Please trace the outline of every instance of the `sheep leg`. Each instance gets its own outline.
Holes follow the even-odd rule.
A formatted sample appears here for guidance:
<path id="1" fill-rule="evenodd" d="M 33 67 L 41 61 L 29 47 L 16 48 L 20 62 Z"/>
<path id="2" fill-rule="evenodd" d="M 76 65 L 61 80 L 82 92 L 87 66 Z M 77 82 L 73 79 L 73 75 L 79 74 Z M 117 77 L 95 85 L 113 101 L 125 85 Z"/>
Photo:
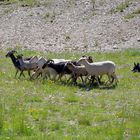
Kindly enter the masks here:
<path id="1" fill-rule="evenodd" d="M 76 84 L 77 84 L 77 79 L 78 77 L 76 73 L 73 73 L 73 83 Z"/>
<path id="2" fill-rule="evenodd" d="M 111 75 L 112 79 L 111 83 L 113 83 L 115 79 L 115 83 L 116 85 L 118 83 L 118 81 L 117 77 L 115 73 L 114 73 Z"/>
<path id="3" fill-rule="evenodd" d="M 39 74 L 36 70 L 36 72 L 32 74 L 31 79 L 35 79 L 39 77 L 40 73 Z"/>
<path id="4" fill-rule="evenodd" d="M 22 75 L 25 77 L 24 73 L 22 71 Z"/>
<path id="5" fill-rule="evenodd" d="M 93 85 L 95 80 L 97 81 L 98 87 L 101 83 L 99 76 L 96 77 L 95 75 L 93 76 L 91 76 L 90 83 L 91 81 L 90 86 Z"/>
<path id="6" fill-rule="evenodd" d="M 91 84 L 93 84 L 95 80 L 95 76 L 91 76 L 91 80 L 90 78 Z"/>
<path id="7" fill-rule="evenodd" d="M 91 84 L 94 84 L 95 79 L 96 80 L 95 76 L 91 76 L 91 80 L 90 78 L 91 82 Z M 98 77 L 100 76 L 97 76 L 99 82 L 101 85 L 101 80 L 102 76 Z"/>
<path id="8" fill-rule="evenodd" d="M 98 76 L 99 83 L 101 84 L 102 82 L 101 83 L 102 75 L 99 76 L 101 77 Z"/>
<path id="9" fill-rule="evenodd" d="M 46 78 L 46 73 L 44 71 L 42 74 L 43 80 Z M 40 73 L 39 71 L 37 78 L 38 76 L 39 78 Z M 49 75 L 48 73 L 47 76 Z"/>
<path id="10" fill-rule="evenodd" d="M 73 73 L 72 72 L 71 77 L 66 81 L 69 82 L 72 78 L 72 83 L 76 84 L 77 78 L 75 74 Z"/>
<path id="11" fill-rule="evenodd" d="M 113 83 L 115 79 L 113 75 L 111 75 L 112 81 L 111 79 L 111 83 Z"/>
<path id="12" fill-rule="evenodd" d="M 46 74 L 46 72 L 44 76 L 42 75 L 44 77 L 47 79 L 47 77 L 50 81 L 51 80 L 51 76 L 50 73 Z"/>
<path id="13" fill-rule="evenodd" d="M 41 71 L 37 76 L 38 79 L 39 76 L 43 77 L 43 75 Z"/>
<path id="14" fill-rule="evenodd" d="M 62 81 L 62 79 L 61 79 L 63 75 L 62 73 L 60 74 L 59 75 L 58 80 Z"/>
<path id="15" fill-rule="evenodd" d="M 20 78 L 22 74 L 25 78 L 25 74 L 24 76 L 23 72 L 22 70 L 19 76 L 19 78 Z"/>
<path id="16" fill-rule="evenodd" d="M 71 79 L 73 78 L 73 75 L 71 75 L 67 81 L 67 84 L 70 80 Z"/>
<path id="17" fill-rule="evenodd" d="M 74 76 L 73 79 L 73 83 L 76 84 L 77 84 L 77 77 Z"/>
<path id="18" fill-rule="evenodd" d="M 98 86 L 100 86 L 99 80 L 97 75 L 96 77 L 95 75 L 95 78 L 97 82 Z"/>
<path id="19" fill-rule="evenodd" d="M 87 83 L 87 80 L 90 75 L 87 75 L 85 79 L 85 83 Z"/>
<path id="20" fill-rule="evenodd" d="M 18 71 L 19 70 L 16 70 L 15 77 L 16 78 Z"/>
<path id="21" fill-rule="evenodd" d="M 85 85 L 85 81 L 84 81 L 82 76 L 80 76 L 80 77 L 82 81 L 83 85 Z"/>
<path id="22" fill-rule="evenodd" d="M 105 82 L 106 86 L 108 83 L 111 83 L 111 77 L 108 73 L 107 77 L 108 75 L 108 81 Z"/>
<path id="23" fill-rule="evenodd" d="M 57 74 L 53 74 L 51 80 L 55 81 L 57 77 Z"/>
<path id="24" fill-rule="evenodd" d="M 30 71 L 28 71 L 28 75 L 31 77 Z"/>

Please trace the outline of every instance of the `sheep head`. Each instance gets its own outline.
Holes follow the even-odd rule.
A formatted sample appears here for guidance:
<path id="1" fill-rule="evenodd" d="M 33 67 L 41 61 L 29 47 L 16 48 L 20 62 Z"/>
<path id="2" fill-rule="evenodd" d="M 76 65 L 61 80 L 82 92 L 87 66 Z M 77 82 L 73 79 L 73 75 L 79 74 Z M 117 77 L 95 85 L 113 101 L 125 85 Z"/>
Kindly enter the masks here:
<path id="1" fill-rule="evenodd" d="M 93 59 L 92 56 L 87 56 L 85 55 L 80 58 L 85 58 L 89 63 L 93 63 Z"/>
<path id="2" fill-rule="evenodd" d="M 87 59 L 85 58 L 80 58 L 77 63 L 80 65 L 84 65 L 85 63 L 86 61 L 87 63 Z"/>
<path id="3" fill-rule="evenodd" d="M 48 64 L 51 63 L 54 63 L 54 60 L 49 59 L 49 61 L 48 59 L 46 63 Z"/>
<path id="4" fill-rule="evenodd" d="M 9 51 L 6 55 L 6 57 L 9 57 L 15 53 L 17 53 L 17 51 L 13 50 Z"/>

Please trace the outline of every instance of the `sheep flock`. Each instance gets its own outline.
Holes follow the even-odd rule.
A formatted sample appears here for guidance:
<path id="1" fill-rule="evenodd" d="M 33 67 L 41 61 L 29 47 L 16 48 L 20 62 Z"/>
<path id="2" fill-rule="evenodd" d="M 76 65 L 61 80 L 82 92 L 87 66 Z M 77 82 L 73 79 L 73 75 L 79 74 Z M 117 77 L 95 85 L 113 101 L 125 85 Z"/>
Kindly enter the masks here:
<path id="1" fill-rule="evenodd" d="M 25 71 L 27 71 L 30 78 L 30 80 L 34 80 L 41 76 L 43 80 L 47 79 L 52 80 L 54 81 L 59 80 L 61 81 L 63 76 L 65 76 L 66 82 L 70 82 L 76 84 L 81 81 L 83 85 L 89 84 L 91 85 L 96 83 L 99 87 L 102 84 L 108 85 L 112 85 L 113 84 L 117 85 L 118 81 L 116 74 L 116 67 L 115 63 L 111 61 L 107 61 L 93 62 L 92 56 L 82 56 L 76 62 L 76 60 L 56 59 L 46 59 L 42 57 L 34 56 L 30 57 L 26 57 L 21 54 L 19 54 L 14 50 L 10 50 L 5 56 L 11 58 L 13 64 L 16 70 L 15 77 L 16 78 L 18 73 L 20 73 L 18 77 L 19 79 L 21 76 L 25 77 L 24 72 Z M 101 78 L 105 75 L 108 77 L 108 81 L 104 81 L 103 82 L 104 78 Z M 65 75 L 70 75 L 68 76 Z"/>

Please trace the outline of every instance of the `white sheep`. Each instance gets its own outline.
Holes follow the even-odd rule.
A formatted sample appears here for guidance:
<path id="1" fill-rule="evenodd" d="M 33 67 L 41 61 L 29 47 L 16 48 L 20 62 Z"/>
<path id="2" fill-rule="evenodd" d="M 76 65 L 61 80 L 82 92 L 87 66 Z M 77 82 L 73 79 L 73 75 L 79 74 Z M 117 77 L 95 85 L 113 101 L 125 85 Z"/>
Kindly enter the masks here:
<path id="1" fill-rule="evenodd" d="M 97 82 L 99 86 L 98 76 L 101 76 L 105 74 L 107 75 L 110 83 L 113 83 L 114 79 L 116 84 L 117 82 L 118 81 L 115 73 L 115 69 L 116 67 L 114 62 L 110 61 L 105 61 L 99 62 L 89 63 L 85 58 L 81 58 L 78 62 L 79 64 L 83 64 L 85 67 L 88 73 L 88 76 L 95 76 L 95 78 L 97 81 Z M 111 80 L 112 78 L 112 82 Z"/>

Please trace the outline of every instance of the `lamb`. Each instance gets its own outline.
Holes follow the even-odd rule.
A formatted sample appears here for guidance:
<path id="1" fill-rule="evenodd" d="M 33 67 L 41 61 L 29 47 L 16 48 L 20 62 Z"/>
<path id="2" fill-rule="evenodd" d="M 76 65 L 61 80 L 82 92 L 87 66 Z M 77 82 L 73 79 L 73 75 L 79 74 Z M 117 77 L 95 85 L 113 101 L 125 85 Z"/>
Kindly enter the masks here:
<path id="1" fill-rule="evenodd" d="M 73 63 L 69 62 L 66 64 L 66 66 L 71 72 L 72 70 L 72 75 L 68 81 L 72 78 L 74 78 L 74 83 L 76 83 L 77 78 L 80 77 L 81 77 L 82 83 L 84 83 L 84 81 L 82 77 L 83 76 L 87 76 L 88 74 L 85 68 L 85 66 L 75 66 Z"/>
<path id="2" fill-rule="evenodd" d="M 83 64 L 85 67 L 88 73 L 88 76 L 95 76 L 95 78 L 97 82 L 98 85 L 100 85 L 99 83 L 98 76 L 103 76 L 101 75 L 107 74 L 107 75 L 109 79 L 110 83 L 113 83 L 115 79 L 115 83 L 119 82 L 117 80 L 117 78 L 115 72 L 115 67 L 116 69 L 115 63 L 111 61 L 105 61 L 99 62 L 89 63 L 85 58 L 81 58 L 78 62 L 79 64 Z M 112 82 L 111 80 L 112 77 Z"/>

